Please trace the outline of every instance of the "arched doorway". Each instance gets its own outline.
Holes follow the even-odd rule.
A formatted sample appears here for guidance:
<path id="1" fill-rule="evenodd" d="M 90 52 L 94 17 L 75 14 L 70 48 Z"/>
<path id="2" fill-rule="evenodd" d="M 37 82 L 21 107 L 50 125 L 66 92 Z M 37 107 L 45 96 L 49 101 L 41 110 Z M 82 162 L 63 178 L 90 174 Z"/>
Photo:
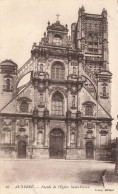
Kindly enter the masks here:
<path id="1" fill-rule="evenodd" d="M 26 142 L 24 140 L 20 140 L 18 143 L 18 158 L 26 158 Z"/>
<path id="2" fill-rule="evenodd" d="M 92 142 L 87 142 L 86 145 L 86 158 L 90 159 L 94 158 L 93 157 L 94 146 Z"/>
<path id="3" fill-rule="evenodd" d="M 56 158 L 60 159 L 58 158 L 63 158 L 63 144 L 64 134 L 62 130 L 58 128 L 53 129 L 50 133 L 50 151 L 49 149 L 50 158 Z"/>

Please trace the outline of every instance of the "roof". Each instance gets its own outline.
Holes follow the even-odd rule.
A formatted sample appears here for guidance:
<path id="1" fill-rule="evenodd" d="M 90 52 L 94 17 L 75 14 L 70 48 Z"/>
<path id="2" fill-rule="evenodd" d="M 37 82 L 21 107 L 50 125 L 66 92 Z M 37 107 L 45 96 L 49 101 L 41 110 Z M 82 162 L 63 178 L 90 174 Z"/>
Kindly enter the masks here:
<path id="1" fill-rule="evenodd" d="M 0 63 L 0 65 L 5 65 L 8 64 L 6 65 L 10 64 L 8 65 L 18 66 L 15 62 L 10 59 L 7 59 L 3 61 Z"/>
<path id="2" fill-rule="evenodd" d="M 65 26 L 60 24 L 60 21 L 57 20 L 56 22 L 51 25 L 50 26 L 50 22 L 48 22 L 48 25 L 47 30 L 52 30 L 63 31 L 68 32 L 67 25 L 65 25 Z"/>

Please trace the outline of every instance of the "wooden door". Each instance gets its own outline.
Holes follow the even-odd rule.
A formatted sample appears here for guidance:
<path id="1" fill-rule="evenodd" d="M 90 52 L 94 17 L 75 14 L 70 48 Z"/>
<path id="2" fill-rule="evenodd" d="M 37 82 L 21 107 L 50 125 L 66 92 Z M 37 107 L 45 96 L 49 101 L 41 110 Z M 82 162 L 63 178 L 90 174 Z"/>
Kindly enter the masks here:
<path id="1" fill-rule="evenodd" d="M 26 158 L 26 142 L 24 141 L 19 141 L 18 146 L 18 158 Z"/>
<path id="2" fill-rule="evenodd" d="M 50 151 L 49 155 L 50 153 L 50 158 L 63 158 L 63 137 L 64 135 L 62 130 L 60 129 L 55 129 L 51 131 L 50 136 Z"/>
<path id="3" fill-rule="evenodd" d="M 94 151 L 93 143 L 91 142 L 87 142 L 86 145 L 86 158 L 91 159 L 93 158 L 93 149 Z"/>

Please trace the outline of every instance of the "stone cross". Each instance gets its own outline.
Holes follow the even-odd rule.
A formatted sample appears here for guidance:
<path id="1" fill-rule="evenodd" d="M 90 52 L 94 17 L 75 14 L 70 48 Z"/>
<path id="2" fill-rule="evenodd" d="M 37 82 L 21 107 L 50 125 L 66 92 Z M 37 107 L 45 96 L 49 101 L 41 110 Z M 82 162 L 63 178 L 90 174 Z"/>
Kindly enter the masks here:
<path id="1" fill-rule="evenodd" d="M 57 22 L 59 19 L 60 15 L 58 14 L 56 14 L 57 18 Z"/>

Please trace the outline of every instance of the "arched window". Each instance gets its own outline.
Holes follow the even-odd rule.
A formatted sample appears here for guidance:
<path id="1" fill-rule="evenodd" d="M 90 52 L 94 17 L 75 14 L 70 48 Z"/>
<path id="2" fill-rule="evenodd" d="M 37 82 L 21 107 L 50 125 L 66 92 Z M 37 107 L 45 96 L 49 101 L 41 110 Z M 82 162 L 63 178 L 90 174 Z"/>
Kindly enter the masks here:
<path id="1" fill-rule="evenodd" d="M 63 115 L 63 95 L 59 92 L 57 92 L 53 94 L 52 99 L 51 109 L 52 111 L 52 115 Z"/>
<path id="2" fill-rule="evenodd" d="M 51 72 L 51 79 L 56 80 L 64 80 L 65 70 L 63 64 L 62 64 L 59 62 L 55 63 L 52 67 Z"/>
<path id="3" fill-rule="evenodd" d="M 61 45 L 62 43 L 62 37 L 59 35 L 55 35 L 53 39 L 53 43 L 57 45 Z"/>
<path id="4" fill-rule="evenodd" d="M 28 104 L 26 101 L 22 101 L 24 102 L 21 102 L 20 107 L 20 111 L 23 112 L 28 112 L 29 105 Z"/>

